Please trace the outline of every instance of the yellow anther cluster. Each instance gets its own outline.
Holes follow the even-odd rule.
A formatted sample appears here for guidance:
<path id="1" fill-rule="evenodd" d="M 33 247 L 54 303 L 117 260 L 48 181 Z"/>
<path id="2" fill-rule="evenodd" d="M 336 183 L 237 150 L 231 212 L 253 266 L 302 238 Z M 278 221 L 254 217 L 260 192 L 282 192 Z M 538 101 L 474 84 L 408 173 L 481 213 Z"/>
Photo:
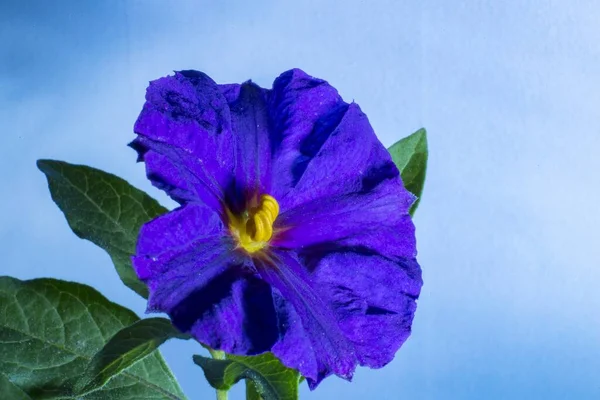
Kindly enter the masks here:
<path id="1" fill-rule="evenodd" d="M 273 224 L 279 212 L 279 207 L 277 202 L 272 196 L 266 195 L 262 195 L 260 198 L 260 203 L 251 217 L 248 221 L 246 230 L 250 237 L 253 241 L 262 242 L 268 241 L 272 237 L 273 231 Z"/>
<path id="2" fill-rule="evenodd" d="M 230 221 L 229 226 L 232 233 L 237 240 L 240 247 L 244 248 L 247 252 L 252 253 L 259 251 L 267 245 L 273 234 L 273 225 L 279 213 L 279 206 L 276 200 L 270 195 L 262 194 L 258 200 L 258 205 L 252 208 L 239 217 L 229 215 Z"/>

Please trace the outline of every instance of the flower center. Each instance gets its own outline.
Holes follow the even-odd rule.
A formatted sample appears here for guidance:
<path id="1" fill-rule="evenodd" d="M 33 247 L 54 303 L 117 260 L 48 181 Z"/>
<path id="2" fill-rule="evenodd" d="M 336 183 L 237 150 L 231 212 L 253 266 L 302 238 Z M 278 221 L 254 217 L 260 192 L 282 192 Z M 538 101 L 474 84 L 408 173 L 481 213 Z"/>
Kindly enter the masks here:
<path id="1" fill-rule="evenodd" d="M 276 200 L 270 195 L 263 194 L 259 197 L 257 205 L 244 212 L 239 216 L 234 215 L 229 212 L 229 228 L 233 236 L 237 239 L 239 247 L 241 247 L 249 253 L 254 253 L 267 246 L 273 234 L 273 224 L 279 213 L 279 206 Z"/>

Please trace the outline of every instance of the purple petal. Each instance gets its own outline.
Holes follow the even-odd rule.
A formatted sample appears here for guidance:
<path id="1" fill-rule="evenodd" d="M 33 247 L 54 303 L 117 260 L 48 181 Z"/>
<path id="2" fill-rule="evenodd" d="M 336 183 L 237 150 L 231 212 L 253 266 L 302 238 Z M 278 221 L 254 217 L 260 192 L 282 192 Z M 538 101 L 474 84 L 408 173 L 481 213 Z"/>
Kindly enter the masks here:
<path id="1" fill-rule="evenodd" d="M 232 269 L 239 266 L 231 265 L 217 277 L 205 282 L 197 289 L 171 308 L 170 315 L 174 324 L 185 332 L 190 332 L 196 339 L 214 349 L 218 349 L 231 354 L 250 355 L 263 353 L 270 350 L 279 337 L 278 320 L 273 303 L 271 286 L 249 273 L 240 276 Z M 200 284 L 200 279 L 196 277 L 196 283 Z"/>
<path id="2" fill-rule="evenodd" d="M 144 225 L 139 236 L 136 256 L 132 257 L 134 267 L 140 278 L 147 283 L 150 290 L 148 310 L 168 313 L 173 322 L 181 331 L 190 333 L 204 344 L 235 354 L 254 354 L 268 351 L 278 338 L 277 320 L 270 287 L 255 276 L 255 270 L 249 258 L 241 252 L 234 250 L 234 243 L 226 234 L 225 228 L 218 215 L 204 205 L 193 203 L 166 214 Z"/>
<path id="3" fill-rule="evenodd" d="M 389 257 L 412 258 L 416 256 L 415 229 L 407 210 L 413 198 L 404 190 L 397 176 L 388 179 L 370 191 L 351 193 L 341 196 L 315 199 L 287 211 L 278 218 L 276 225 L 281 231 L 273 241 L 273 246 L 290 249 L 303 249 L 307 252 L 316 251 L 312 246 L 328 249 L 342 247 L 360 247 Z"/>
<path id="4" fill-rule="evenodd" d="M 236 183 L 236 196 L 231 198 L 230 208 L 241 211 L 243 201 L 258 194 L 269 193 L 271 189 L 271 148 L 269 140 L 269 117 L 266 103 L 268 92 L 251 82 L 247 82 L 241 85 L 221 85 L 220 89 L 227 100 L 230 110 L 232 131 L 234 132 L 236 144 L 236 165 L 235 169 Z"/>
<path id="5" fill-rule="evenodd" d="M 420 268 L 415 259 L 407 259 L 396 262 L 376 256 L 346 252 L 344 253 L 332 253 L 323 258 L 314 265 L 313 280 L 330 308 L 333 309 L 341 329 L 352 344 L 360 365 L 375 368 L 383 367 L 392 360 L 396 352 L 411 333 L 411 326 L 422 283 Z"/>
<path id="6" fill-rule="evenodd" d="M 310 337 L 305 331 L 302 319 L 293 306 L 275 286 L 273 289 L 273 301 L 278 317 L 281 335 L 279 341 L 272 347 L 271 351 L 281 360 L 285 360 L 284 364 L 290 367 L 297 369 L 304 377 L 308 377 L 312 381 L 316 381 L 319 376 L 319 369 L 324 369 L 321 362 L 319 362 L 313 348 Z M 264 265 L 269 269 L 270 265 Z"/>
<path id="7" fill-rule="evenodd" d="M 147 176 L 155 186 L 164 191 L 173 199 L 181 204 L 200 201 L 224 216 L 224 206 L 227 202 L 228 193 L 213 178 L 204 166 L 201 160 L 192 156 L 185 150 L 141 137 L 134 140 L 131 145 L 142 153 L 142 159 L 145 163 Z"/>
<path id="8" fill-rule="evenodd" d="M 341 196 L 345 194 L 371 190 L 383 180 L 397 175 L 389 154 L 377 138 L 366 116 L 355 103 L 345 103 L 334 88 L 325 81 L 312 77 L 300 70 L 296 69 L 284 73 L 275 80 L 269 99 L 269 107 L 271 119 L 271 136 L 273 156 L 273 192 L 283 209 L 289 209 L 305 202 L 324 197 Z"/>
<path id="9" fill-rule="evenodd" d="M 308 272 L 292 252 L 277 252 L 270 261 L 255 260 L 257 268 L 262 278 L 278 291 L 285 300 L 293 307 L 294 313 L 288 313 L 290 331 L 272 351 L 285 365 L 297 369 L 314 385 L 332 373 L 350 380 L 357 363 L 353 347 L 339 325 L 335 313 L 322 296 Z"/>
<path id="10" fill-rule="evenodd" d="M 313 147 L 296 184 L 280 201 L 282 208 L 291 209 L 307 202 L 323 198 L 341 197 L 348 194 L 368 192 L 386 180 L 397 180 L 399 175 L 387 151 L 377 138 L 370 125 L 366 116 L 355 103 L 351 103 L 344 111 L 338 124 L 323 132 L 315 130 L 304 141 Z M 403 206 L 408 207 L 413 198 L 407 191 L 404 195 Z"/>
<path id="11" fill-rule="evenodd" d="M 231 187 L 235 162 L 236 143 L 232 131 L 230 109 L 217 84 L 204 74 L 196 71 L 181 71 L 172 76 L 167 77 L 151 82 L 147 90 L 145 105 L 133 129 L 140 136 L 131 144 L 139 153 L 142 160 L 146 161 L 148 175 L 155 185 L 167 191 L 178 202 L 200 200 L 212 205 L 219 204 L 225 196 L 224 189 Z"/>
<path id="12" fill-rule="evenodd" d="M 281 74 L 274 82 L 269 106 L 272 120 L 272 145 L 274 150 L 273 177 L 273 196 L 278 199 L 284 198 L 291 188 L 296 185 L 308 162 L 315 154 L 322 143 L 339 123 L 348 106 L 337 93 L 336 89 L 329 85 L 326 81 L 312 77 L 297 68 Z"/>
<path id="13" fill-rule="evenodd" d="M 393 163 L 389 154 L 376 137 L 366 117 L 355 104 L 351 104 L 336 127 L 328 135 L 314 156 L 308 160 L 302 174 L 297 183 L 280 202 L 283 212 L 275 223 L 280 232 L 273 241 L 274 246 L 292 249 L 316 245 L 359 246 L 390 256 L 411 258 L 416 255 L 414 234 L 414 227 L 407 212 L 415 198 L 402 185 L 398 170 Z M 306 140 L 312 140 L 310 135 Z"/>
<path id="14" fill-rule="evenodd" d="M 350 380 L 357 364 L 374 368 L 381 368 L 392 360 L 396 352 L 408 337 L 422 282 L 419 266 L 413 258 L 395 262 L 381 257 L 350 252 L 329 254 L 320 259 L 302 261 L 291 252 L 276 252 L 271 262 L 258 262 L 258 269 L 262 277 L 274 287 L 275 304 L 280 316 L 285 315 L 285 333 L 271 351 L 287 366 L 298 369 L 308 380 L 310 386 L 313 390 L 325 377 L 334 374 Z"/>

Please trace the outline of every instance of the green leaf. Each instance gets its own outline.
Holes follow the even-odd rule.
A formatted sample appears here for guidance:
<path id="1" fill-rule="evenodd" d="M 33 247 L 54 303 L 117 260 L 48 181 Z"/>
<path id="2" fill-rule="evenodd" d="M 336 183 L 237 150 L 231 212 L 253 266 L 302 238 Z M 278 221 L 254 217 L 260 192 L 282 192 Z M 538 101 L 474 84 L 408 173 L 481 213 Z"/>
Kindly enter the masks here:
<path id="1" fill-rule="evenodd" d="M 3 398 L 13 400 L 33 400 L 26 393 L 13 383 L 9 380 L 7 376 L 0 372 L 0 394 L 2 394 Z"/>
<path id="2" fill-rule="evenodd" d="M 24 281 L 9 277 L 0 277 L 0 371 L 15 385 L 19 387 L 33 399 L 58 398 L 73 398 L 72 386 L 96 354 L 118 331 L 140 320 L 133 312 L 108 300 L 90 286 L 52 279 L 39 279 Z M 132 400 L 136 399 L 175 400 L 186 398 L 159 352 L 156 351 L 113 378 L 104 387 L 77 399 L 94 400 Z"/>
<path id="3" fill-rule="evenodd" d="M 258 390 L 256 384 L 251 380 L 246 380 L 246 400 L 263 400 L 258 392 Z"/>
<path id="4" fill-rule="evenodd" d="M 410 209 L 411 217 L 416 210 L 421 199 L 426 173 L 428 154 L 426 130 L 422 128 L 411 135 L 402 139 L 393 145 L 388 149 L 394 162 L 400 171 L 405 188 L 415 195 L 417 199 Z"/>
<path id="5" fill-rule="evenodd" d="M 108 252 L 122 281 L 129 287 L 145 298 L 149 297 L 147 288 L 137 277 L 131 265 L 130 256 L 134 253 L 138 234 L 142 224 L 168 211 L 145 193 L 135 188 L 124 180 L 114 175 L 86 166 L 69 164 L 61 161 L 47 160 L 37 160 L 37 166 L 47 177 L 52 198 L 64 214 L 73 232 L 80 238 L 89 240 Z"/>
<path id="6" fill-rule="evenodd" d="M 176 330 L 168 319 L 160 318 L 150 318 L 137 321 L 116 333 L 109 341 L 93 358 L 74 386 L 74 392 L 78 395 L 88 393 L 101 387 L 113 377 L 150 354 L 166 341 L 172 338 L 182 338 L 183 336 Z"/>
<path id="7" fill-rule="evenodd" d="M 265 353 L 257 356 L 241 356 L 227 355 L 227 360 L 219 360 L 193 355 L 194 362 L 203 368 L 206 378 L 213 387 L 220 390 L 228 390 L 236 383 L 242 379 L 251 380 L 257 393 L 265 400 L 298 400 L 298 392 L 299 373 L 293 369 L 287 368 L 271 353 Z"/>

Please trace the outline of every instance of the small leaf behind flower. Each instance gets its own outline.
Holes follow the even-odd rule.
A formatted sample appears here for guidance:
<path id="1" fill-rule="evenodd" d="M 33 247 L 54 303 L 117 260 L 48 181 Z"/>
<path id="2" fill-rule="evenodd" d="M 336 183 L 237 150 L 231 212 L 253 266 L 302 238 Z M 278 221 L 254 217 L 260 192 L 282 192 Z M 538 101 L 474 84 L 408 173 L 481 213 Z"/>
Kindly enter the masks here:
<path id="1" fill-rule="evenodd" d="M 293 369 L 287 368 L 271 353 L 265 353 L 257 356 L 243 356 L 227 355 L 227 359 L 220 360 L 194 355 L 194 362 L 203 368 L 206 378 L 213 387 L 220 390 L 228 390 L 236 383 L 242 379 L 252 380 L 252 390 L 257 391 L 251 395 L 259 394 L 265 400 L 298 400 L 298 393 L 299 373 Z"/>
<path id="2" fill-rule="evenodd" d="M 119 177 L 90 167 L 52 160 L 37 160 L 37 166 L 47 177 L 52 198 L 64 214 L 70 227 L 78 237 L 89 240 L 108 252 L 122 281 L 129 287 L 145 298 L 148 298 L 148 289 L 137 277 L 131 265 L 130 256 L 134 253 L 138 234 L 142 224 L 168 211 L 157 202 L 157 201 Z"/>
<path id="3" fill-rule="evenodd" d="M 400 171 L 405 188 L 415 195 L 417 199 L 410 209 L 411 217 L 416 210 L 421 199 L 423 189 L 426 175 L 428 155 L 428 151 L 426 130 L 422 128 L 411 135 L 402 139 L 394 144 L 388 149 L 394 162 Z"/>
<path id="4" fill-rule="evenodd" d="M 9 277 L 0 277 L 0 371 L 11 382 L 33 399 L 73 399 L 72 383 L 80 376 L 94 356 L 118 331 L 140 320 L 133 312 L 108 300 L 93 288 L 85 285 L 53 279 L 38 279 L 23 281 Z M 179 400 L 185 398 L 178 384 L 159 352 L 156 351 L 113 378 L 101 388 L 77 399 L 92 400 L 114 399 L 125 400 L 145 399 L 162 400 Z M 0 399 L 5 400 L 4 392 L 0 392 Z"/>
<path id="5" fill-rule="evenodd" d="M 74 391 L 76 395 L 86 394 L 103 386 L 113 377 L 150 354 L 166 341 L 172 338 L 184 338 L 174 327 L 169 320 L 164 318 L 149 318 L 137 321 L 116 333 L 92 359 L 74 386 Z"/>

